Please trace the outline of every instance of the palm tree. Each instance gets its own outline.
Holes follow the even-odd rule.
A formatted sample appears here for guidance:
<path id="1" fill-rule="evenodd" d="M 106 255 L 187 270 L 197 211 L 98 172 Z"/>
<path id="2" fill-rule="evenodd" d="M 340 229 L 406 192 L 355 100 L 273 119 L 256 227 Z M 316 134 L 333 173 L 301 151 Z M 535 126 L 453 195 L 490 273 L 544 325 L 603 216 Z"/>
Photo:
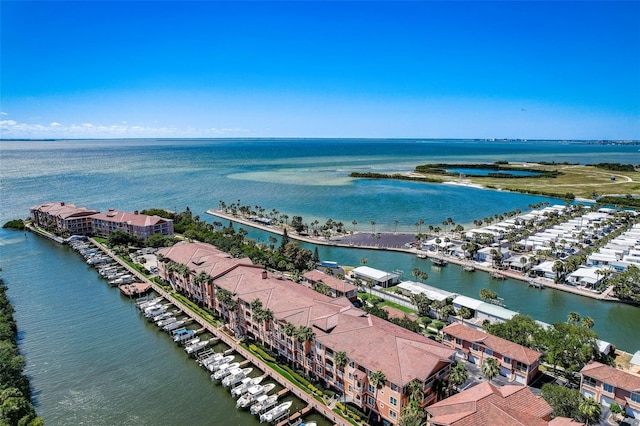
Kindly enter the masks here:
<path id="1" fill-rule="evenodd" d="M 449 379 L 451 384 L 458 390 L 459 386 L 466 382 L 469 374 L 465 366 L 462 362 L 456 361 L 450 373 Z"/>
<path id="2" fill-rule="evenodd" d="M 349 359 L 345 351 L 337 351 L 334 356 L 334 363 L 338 371 L 340 371 L 343 379 L 343 406 L 346 402 L 346 395 L 345 391 L 346 387 L 346 382 L 344 373 L 344 369 L 348 363 Z"/>
<path id="3" fill-rule="evenodd" d="M 579 416 L 581 421 L 582 421 L 587 425 L 593 424 L 597 424 L 600 420 L 602 413 L 602 406 L 591 397 L 586 397 L 579 402 L 578 408 Z"/>
<path id="4" fill-rule="evenodd" d="M 291 338 L 295 336 L 296 332 L 296 327 L 291 323 L 287 322 L 284 327 L 284 333 L 287 337 Z M 293 354 L 292 355 L 295 362 L 295 342 L 293 342 L 293 346 L 292 350 Z"/>
<path id="5" fill-rule="evenodd" d="M 457 314 L 461 318 L 463 325 L 465 319 L 469 319 L 473 316 L 473 312 L 468 307 L 464 306 L 463 306 L 458 309 Z"/>
<path id="6" fill-rule="evenodd" d="M 484 362 L 481 368 L 483 375 L 489 379 L 489 381 L 499 373 L 499 367 L 496 359 L 492 357 L 488 357 Z"/>
<path id="7" fill-rule="evenodd" d="M 374 401 L 375 407 L 376 412 L 377 410 L 377 396 L 378 390 L 383 388 L 385 386 L 387 379 L 385 374 L 381 370 L 377 370 L 373 372 L 369 378 L 369 382 L 375 389 Z"/>
<path id="8" fill-rule="evenodd" d="M 579 323 L 581 318 L 579 313 L 575 312 L 570 312 L 567 317 L 567 323 L 571 323 L 575 324 Z"/>
<path id="9" fill-rule="evenodd" d="M 581 325 L 584 327 L 589 329 L 593 327 L 595 324 L 594 320 L 590 317 L 586 316 L 581 319 Z"/>
<path id="10" fill-rule="evenodd" d="M 366 285 L 368 289 L 369 287 L 369 293 L 371 296 L 371 291 L 374 286 L 375 286 L 375 282 L 372 280 L 370 279 L 366 281 Z"/>
<path id="11" fill-rule="evenodd" d="M 311 327 L 304 326 L 300 326 L 296 331 L 295 335 L 298 343 L 305 345 L 305 348 L 303 348 L 303 352 L 306 353 L 306 345 L 310 344 L 315 338 L 315 334 Z M 302 363 L 303 368 L 305 363 Z"/>

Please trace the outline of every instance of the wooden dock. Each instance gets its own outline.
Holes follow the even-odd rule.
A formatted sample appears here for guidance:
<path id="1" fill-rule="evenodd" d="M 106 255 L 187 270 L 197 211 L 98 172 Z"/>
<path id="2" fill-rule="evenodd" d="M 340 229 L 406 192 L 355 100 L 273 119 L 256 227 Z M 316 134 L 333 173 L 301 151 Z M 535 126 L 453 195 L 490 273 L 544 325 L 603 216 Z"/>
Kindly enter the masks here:
<path id="1" fill-rule="evenodd" d="M 301 410 L 296 412 L 292 415 L 288 416 L 288 418 L 277 423 L 277 426 L 286 426 L 297 420 L 310 413 L 313 409 L 314 408 L 309 405 L 306 406 L 306 407 Z"/>
<path id="2" fill-rule="evenodd" d="M 136 283 L 125 284 L 118 286 L 119 289 L 122 294 L 128 297 L 138 297 L 147 293 L 152 289 L 152 285 L 149 283 L 144 283 L 140 282 Z"/>

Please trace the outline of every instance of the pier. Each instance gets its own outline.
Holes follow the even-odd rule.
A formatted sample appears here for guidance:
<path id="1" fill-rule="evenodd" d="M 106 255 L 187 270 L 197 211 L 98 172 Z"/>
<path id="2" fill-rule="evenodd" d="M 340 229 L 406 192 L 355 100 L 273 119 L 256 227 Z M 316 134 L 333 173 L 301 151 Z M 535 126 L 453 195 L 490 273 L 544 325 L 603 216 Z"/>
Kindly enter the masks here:
<path id="1" fill-rule="evenodd" d="M 317 400 L 312 396 L 299 388 L 260 359 L 242 347 L 235 338 L 225 332 L 223 328 L 219 328 L 203 319 L 188 306 L 184 304 L 162 288 L 149 280 L 139 272 L 121 260 L 111 251 L 93 239 L 90 240 L 98 247 L 133 274 L 138 280 L 151 286 L 153 290 L 166 300 L 179 309 L 192 320 L 198 323 L 202 329 L 207 331 L 224 343 L 241 356 L 246 359 L 245 364 L 249 362 L 264 372 L 265 376 L 278 383 L 285 388 L 280 392 L 290 393 L 304 402 L 307 406 L 301 412 L 307 413 L 314 410 L 337 426 L 350 426 L 350 422 L 336 413 L 330 408 Z M 288 418 L 284 424 L 288 423 Z"/>

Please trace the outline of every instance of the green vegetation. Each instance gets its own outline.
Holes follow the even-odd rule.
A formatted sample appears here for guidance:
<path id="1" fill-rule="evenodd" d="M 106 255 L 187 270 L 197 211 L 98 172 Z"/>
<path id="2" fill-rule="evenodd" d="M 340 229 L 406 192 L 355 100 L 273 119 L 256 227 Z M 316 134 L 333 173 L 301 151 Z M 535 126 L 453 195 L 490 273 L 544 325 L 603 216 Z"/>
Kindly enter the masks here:
<path id="1" fill-rule="evenodd" d="M 24 221 L 20 219 L 14 219 L 16 220 L 11 220 L 7 222 L 3 225 L 3 228 L 7 229 L 18 230 L 22 230 L 26 229 L 26 226 Z"/>
<path id="2" fill-rule="evenodd" d="M 542 386 L 542 396 L 553 409 L 553 417 L 567 417 L 586 424 L 597 424 L 600 420 L 602 412 L 602 407 L 592 398 L 583 396 L 578 390 L 567 388 L 563 386 L 547 383 Z"/>
<path id="3" fill-rule="evenodd" d="M 43 420 L 36 416 L 34 408 L 30 401 L 31 393 L 28 379 L 23 372 L 25 361 L 18 351 L 17 342 L 17 325 L 13 317 L 13 308 L 6 293 L 7 289 L 2 278 L 0 276 L 0 425 L 40 426 L 44 424 Z"/>
<path id="4" fill-rule="evenodd" d="M 640 198 L 634 197 L 630 194 L 623 196 L 603 196 L 598 198 L 598 204 L 603 205 L 611 205 L 623 207 L 640 208 Z M 640 191 L 640 184 L 633 188 L 636 192 Z"/>
<path id="5" fill-rule="evenodd" d="M 631 164 L 609 163 L 597 163 L 590 166 L 612 171 L 627 172 L 634 172 L 637 168 Z"/>
<path id="6" fill-rule="evenodd" d="M 610 364 L 611 360 L 601 355 L 597 347 L 596 341 L 599 336 L 589 328 L 593 326 L 593 320 L 585 316 L 582 322 L 578 313 L 570 313 L 567 322 L 558 322 L 545 329 L 528 316 L 519 314 L 503 323 L 484 325 L 484 329 L 489 333 L 539 351 L 543 353 L 543 360 L 552 366 L 554 373 L 558 372 L 566 376 L 569 380 L 576 381 L 575 373 L 590 361 L 595 359 L 601 362 Z"/>
<path id="7" fill-rule="evenodd" d="M 625 271 L 620 273 L 614 277 L 608 280 L 608 284 L 614 286 L 614 294 L 622 300 L 640 303 L 640 268 L 632 265 Z"/>
<path id="8" fill-rule="evenodd" d="M 461 164 L 431 164 L 417 166 L 414 172 L 410 174 L 385 174 L 352 172 L 350 176 L 356 178 L 388 179 L 405 180 L 440 183 L 458 176 L 457 174 L 447 174 L 444 168 L 462 167 L 467 168 L 489 168 L 498 171 L 488 176 L 465 176 L 466 181 L 489 188 L 570 200 L 579 197 L 592 199 L 599 194 L 632 194 L 640 192 L 640 171 L 631 168 L 627 165 L 609 165 L 607 170 L 598 166 L 586 166 L 564 163 L 551 163 L 547 162 L 529 163 L 524 167 L 519 167 L 515 165 L 506 165 L 502 162 L 491 164 L 477 164 L 473 165 Z M 514 170 L 537 172 L 536 176 L 516 176 L 512 175 L 504 176 Z M 628 197 L 620 197 L 614 204 L 632 206 L 636 204 L 624 204 L 630 202 Z M 610 170 L 625 174 L 612 181 Z"/>

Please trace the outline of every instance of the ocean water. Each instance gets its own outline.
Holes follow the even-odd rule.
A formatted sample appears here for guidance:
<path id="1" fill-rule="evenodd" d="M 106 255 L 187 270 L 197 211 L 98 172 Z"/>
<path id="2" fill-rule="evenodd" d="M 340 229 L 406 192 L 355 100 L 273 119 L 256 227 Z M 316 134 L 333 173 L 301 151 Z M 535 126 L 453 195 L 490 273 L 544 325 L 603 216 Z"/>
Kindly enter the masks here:
<path id="1" fill-rule="evenodd" d="M 204 212 L 224 201 L 262 207 L 324 223 L 329 218 L 345 223 L 350 230 L 355 219 L 358 230 L 369 229 L 373 220 L 378 231 L 393 230 L 397 219 L 399 230 L 415 231 L 414 223 L 420 219 L 436 227 L 449 217 L 463 226 L 493 214 L 518 209 L 524 211 L 539 201 L 564 204 L 560 200 L 457 186 L 348 178 L 351 171 L 395 172 L 412 170 L 416 165 L 432 162 L 554 161 L 587 164 L 599 162 L 639 162 L 637 146 L 581 144 L 562 142 L 493 142 L 446 140 L 151 140 L 0 142 L 0 221 L 28 216 L 29 207 L 47 201 L 62 201 L 99 210 L 113 208 L 131 211 L 154 207 L 180 211 L 187 207 L 207 221 L 215 220 Z M 25 355 L 38 411 L 49 425 L 104 424 L 161 425 L 184 424 L 204 425 L 213 424 L 255 424 L 253 416 L 236 411 L 232 399 L 163 334 L 142 320 L 130 303 L 109 286 L 71 250 L 29 234 L 0 230 L 0 263 L 20 328 L 20 347 Z M 483 286 L 495 289 L 509 307 L 548 322 L 565 320 L 569 310 L 593 317 L 601 337 L 630 352 L 640 349 L 637 339 L 640 310 L 626 305 L 604 303 L 547 289 L 540 291 L 511 280 L 498 282 L 481 273 L 466 273 L 453 265 L 432 269 L 427 261 L 399 253 L 319 247 L 321 258 L 356 265 L 366 256 L 369 267 L 410 272 L 415 266 L 430 273 L 426 283 L 475 297 Z M 267 233 L 251 230 L 249 237 L 267 240 Z"/>

